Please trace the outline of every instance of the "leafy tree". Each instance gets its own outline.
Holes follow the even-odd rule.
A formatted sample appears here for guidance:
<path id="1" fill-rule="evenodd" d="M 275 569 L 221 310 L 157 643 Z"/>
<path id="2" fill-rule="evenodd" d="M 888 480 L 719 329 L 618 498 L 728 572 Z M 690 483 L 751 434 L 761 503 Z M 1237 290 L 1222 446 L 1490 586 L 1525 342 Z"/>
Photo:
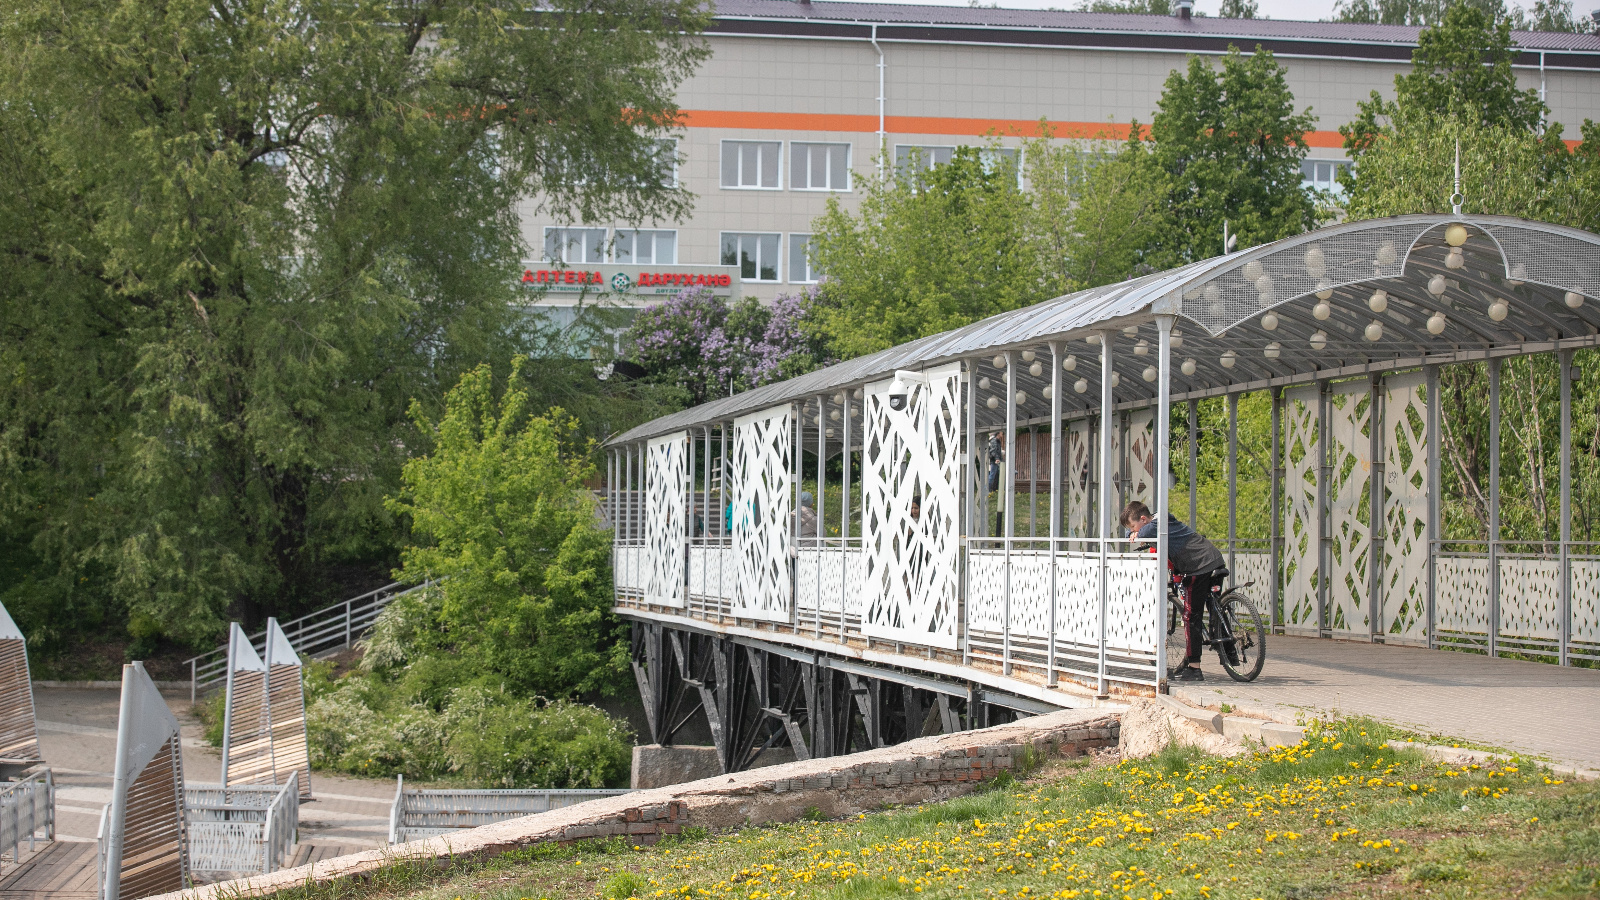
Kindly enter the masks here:
<path id="1" fill-rule="evenodd" d="M 698 404 L 738 391 L 802 374 L 824 364 L 822 350 L 808 328 L 818 297 L 814 288 L 797 295 L 780 295 L 769 307 L 752 296 L 732 303 L 702 288 L 683 290 L 664 303 L 640 313 L 623 339 L 625 355 L 648 370 L 651 380 L 683 390 L 691 403 Z"/>
<path id="2" fill-rule="evenodd" d="M 1171 14 L 1170 0 L 1086 0 L 1078 8 L 1083 11 L 1092 12 L 1166 16 Z"/>
<path id="3" fill-rule="evenodd" d="M 1359 163 L 1362 154 L 1380 135 L 1391 132 L 1396 120 L 1441 114 L 1467 122 L 1529 130 L 1539 127 L 1546 110 L 1536 91 L 1519 89 L 1512 67 L 1516 54 L 1511 38 L 1509 22 L 1462 3 L 1449 8 L 1440 24 L 1422 31 L 1413 54 L 1411 71 L 1395 76 L 1395 99 L 1387 102 L 1376 92 L 1360 104 L 1356 119 L 1340 127 L 1346 148 Z"/>
<path id="4" fill-rule="evenodd" d="M 847 213 L 836 200 L 830 200 L 826 212 L 813 223 L 814 261 L 825 274 L 824 301 L 815 311 L 816 327 L 830 342 L 830 350 L 843 358 L 862 355 L 1057 295 L 1065 285 L 1062 273 L 1046 271 L 1032 237 L 1035 218 L 1013 162 L 965 146 L 947 163 L 925 170 L 915 163 L 908 170 L 868 184 L 858 217 Z"/>
<path id="5" fill-rule="evenodd" d="M 1503 0 L 1340 0 L 1335 6 L 1334 21 L 1368 24 L 1402 25 L 1432 27 L 1443 21 L 1448 10 L 1455 6 L 1468 6 L 1482 11 L 1492 19 L 1504 18 L 1506 10 Z"/>
<path id="6" fill-rule="evenodd" d="M 561 410 L 533 416 L 526 391 L 516 383 L 523 363 L 514 360 L 512 382 L 497 398 L 491 367 L 482 364 L 466 374 L 446 398 L 444 415 L 434 423 L 419 402 L 411 410 L 418 429 L 433 436 L 433 452 L 405 463 L 402 492 L 385 503 L 391 513 L 406 517 L 422 543 L 404 550 L 402 581 L 441 580 L 435 631 L 423 646 L 449 657 L 441 685 L 484 677 L 518 695 L 567 696 L 614 688 L 626 666 L 625 647 L 617 641 L 621 626 L 607 613 L 610 599 L 609 540 L 596 524 L 595 501 L 583 483 L 595 473 L 587 442 L 574 441 L 574 425 Z"/>
<path id="7" fill-rule="evenodd" d="M 1256 0 L 1223 0 L 1218 15 L 1225 19 L 1254 19 L 1259 17 L 1259 8 Z"/>
<path id="8" fill-rule="evenodd" d="M 1311 197 L 1301 187 L 1301 164 L 1308 150 L 1305 134 L 1316 122 L 1309 108 L 1297 114 L 1284 70 L 1269 51 L 1259 48 L 1248 57 L 1232 47 L 1217 71 L 1199 57 L 1191 57 L 1186 70 L 1174 70 L 1167 80 L 1147 137 L 1135 126 L 1129 147 L 1147 142 L 1144 159 L 1165 174 L 1169 181 L 1169 204 L 1175 227 L 1162 243 L 1174 264 L 1204 258 L 1221 253 L 1225 219 L 1244 245 L 1269 242 L 1316 227 L 1320 215 Z"/>
<path id="9" fill-rule="evenodd" d="M 1134 276 L 1169 268 L 1174 258 L 1166 243 L 1177 227 L 1169 202 L 1172 191 L 1170 176 L 1158 166 L 1150 163 L 1148 142 L 1132 142 L 1115 154 L 1102 150 L 1079 157 L 1066 176 L 1073 208 L 1065 215 L 1041 217 L 1046 228 L 1053 226 L 1067 232 L 1056 246 L 1071 291 L 1118 282 Z"/>
<path id="10" fill-rule="evenodd" d="M 675 121 L 674 89 L 705 54 L 696 36 L 706 13 L 688 0 L 630 0 L 392 4 L 358 2 L 101 4 L 79 0 L 16 0 L 0 23 L 0 361 L 0 522 L 6 547 L 26 549 L 39 590 L 14 599 L 26 627 L 61 625 L 58 611 L 99 606 L 102 622 L 127 613 L 135 638 L 212 639 L 227 617 L 289 612 L 323 598 L 343 573 L 387 569 L 404 530 L 383 503 L 408 455 L 428 445 L 405 418 L 413 397 L 432 407 L 461 372 L 538 346 L 513 302 L 513 263 L 523 257 L 517 203 L 533 195 L 570 218 L 673 218 L 688 209 L 688 195 L 660 184 L 660 145 Z"/>

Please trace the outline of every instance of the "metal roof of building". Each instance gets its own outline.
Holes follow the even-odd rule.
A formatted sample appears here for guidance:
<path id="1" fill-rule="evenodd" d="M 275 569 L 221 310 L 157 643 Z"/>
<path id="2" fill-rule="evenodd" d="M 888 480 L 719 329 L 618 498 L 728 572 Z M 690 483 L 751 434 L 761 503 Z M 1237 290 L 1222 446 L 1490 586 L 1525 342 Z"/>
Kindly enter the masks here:
<path id="1" fill-rule="evenodd" d="M 782 19 L 845 23 L 1043 29 L 1092 32 L 1208 36 L 1246 39 L 1379 43 L 1415 46 L 1419 27 L 1274 19 L 1235 19 L 1118 14 L 1077 11 L 850 2 L 839 0 L 715 0 L 716 15 L 720 18 Z M 1515 31 L 1512 39 L 1525 50 L 1600 51 L 1600 35 Z"/>
<path id="2" fill-rule="evenodd" d="M 1153 398 L 1156 387 L 1144 376 L 1154 361 L 1155 315 L 1176 315 L 1184 343 L 1173 355 L 1173 393 L 1227 392 L 1248 385 L 1295 383 L 1357 368 L 1494 351 L 1572 339 L 1600 343 L 1600 234 L 1508 217 L 1418 215 L 1348 222 L 1179 268 L 1066 295 L 653 420 L 618 436 L 608 443 L 636 441 L 800 400 L 804 401 L 893 376 L 897 370 L 918 370 L 959 360 L 973 361 L 977 376 L 1003 380 L 1007 372 L 990 357 L 1009 351 L 1046 349 L 1050 341 L 1094 358 L 1071 377 L 1098 385 L 1098 348 L 1082 341 L 1100 334 L 1111 336 L 1118 403 Z M 1045 374 L 1014 373 L 1019 388 L 1037 398 L 1051 381 Z M 1453 224 L 1465 224 L 1467 237 L 1458 249 L 1447 246 L 1446 231 Z M 1078 392 L 1074 407 L 1097 406 L 1098 388 Z M 1195 360 L 1194 375 L 1177 372 L 1181 359 Z M 1489 310 L 1498 300 L 1506 304 L 1505 315 L 1495 320 Z M 1437 335 L 1427 325 L 1437 314 L 1444 321 Z M 978 417 L 993 426 L 995 416 L 984 410 Z M 1380 325 L 1377 339 L 1367 333 L 1374 321 Z"/>

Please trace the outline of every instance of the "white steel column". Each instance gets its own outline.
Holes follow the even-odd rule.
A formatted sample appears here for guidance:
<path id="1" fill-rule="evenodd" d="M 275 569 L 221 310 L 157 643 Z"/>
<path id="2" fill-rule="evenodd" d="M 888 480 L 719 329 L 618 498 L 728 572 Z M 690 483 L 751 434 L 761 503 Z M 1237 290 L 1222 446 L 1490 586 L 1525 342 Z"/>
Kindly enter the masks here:
<path id="1" fill-rule="evenodd" d="M 1062 494 L 1063 429 L 1062 424 L 1061 343 L 1052 340 L 1049 344 L 1051 375 L 1049 391 L 1051 406 L 1049 488 L 1049 595 L 1046 685 L 1053 686 L 1056 682 L 1057 571 L 1056 556 L 1062 532 L 1061 524 L 1063 519 Z"/>
<path id="2" fill-rule="evenodd" d="M 975 358 L 964 361 L 966 397 L 965 416 L 966 454 L 969 476 L 966 481 L 965 538 L 963 544 L 961 614 L 959 618 L 961 630 L 962 661 L 964 665 L 971 662 L 970 631 L 968 617 L 970 590 L 970 555 L 974 549 L 974 540 L 977 535 L 976 523 L 979 517 L 978 498 L 981 491 L 986 491 L 987 484 L 979 485 L 979 479 L 986 477 L 977 427 L 977 383 L 979 363 Z"/>
<path id="3" fill-rule="evenodd" d="M 1108 581 L 1109 564 L 1108 555 L 1110 543 L 1113 539 L 1112 482 L 1111 468 L 1113 464 L 1112 439 L 1114 397 L 1111 384 L 1113 372 L 1112 347 L 1115 331 L 1100 331 L 1101 359 L 1101 426 L 1100 430 L 1101 470 L 1098 523 L 1100 543 L 1098 639 L 1097 684 L 1097 697 L 1108 698 L 1107 657 L 1106 652 L 1108 608 L 1109 604 Z"/>
<path id="4" fill-rule="evenodd" d="M 787 524 L 789 537 L 788 545 L 790 592 L 791 599 L 790 622 L 791 628 L 798 630 L 798 618 L 797 575 L 799 538 L 798 528 L 803 469 L 802 462 L 804 442 L 803 437 L 803 419 L 806 404 L 803 400 L 790 403 L 790 414 L 793 420 L 793 430 L 790 435 L 791 473 L 793 481 L 790 520 Z"/>
<path id="5" fill-rule="evenodd" d="M 1569 648 L 1572 630 L 1572 584 L 1571 561 L 1571 465 L 1572 459 L 1571 436 L 1571 391 L 1573 350 L 1564 350 L 1557 353 L 1560 381 L 1560 511 L 1560 545 L 1559 552 L 1561 576 L 1559 665 L 1570 665 Z"/>
<path id="6" fill-rule="evenodd" d="M 1198 529 L 1197 519 L 1198 515 L 1198 421 L 1198 401 L 1190 398 L 1187 402 L 1188 436 L 1189 506 L 1188 521 L 1191 526 Z"/>
<path id="7" fill-rule="evenodd" d="M 1284 476 L 1284 455 L 1281 444 L 1281 419 L 1283 403 L 1283 388 L 1277 387 L 1271 390 L 1270 506 L 1269 541 L 1269 553 L 1271 580 L 1269 599 L 1271 605 L 1270 622 L 1274 629 L 1283 625 L 1282 606 L 1282 577 L 1280 571 L 1282 535 L 1282 487 Z"/>
<path id="8" fill-rule="evenodd" d="M 1500 589 L 1499 566 L 1500 515 L 1501 421 L 1500 409 L 1501 395 L 1500 386 L 1501 362 L 1499 358 L 1488 359 L 1490 428 L 1489 440 L 1490 450 L 1488 546 L 1489 588 L 1488 631 L 1488 652 L 1491 657 L 1498 655 L 1498 642 L 1500 626 Z"/>
<path id="9" fill-rule="evenodd" d="M 1014 509 L 1015 505 L 1016 405 L 1016 359 L 1012 350 L 1004 353 L 1006 395 L 1005 400 L 1006 418 L 1003 453 L 1005 458 L 1002 485 L 1004 496 L 1002 501 L 1003 517 L 1002 538 L 1004 542 L 1004 594 L 1002 612 L 1002 673 L 1008 676 L 1011 672 L 1011 559 L 1012 539 L 1015 535 Z"/>
<path id="10" fill-rule="evenodd" d="M 1226 399 L 1228 429 L 1227 448 L 1228 518 L 1227 549 L 1227 563 L 1229 570 L 1229 586 L 1236 584 L 1236 569 L 1235 558 L 1237 538 L 1238 420 L 1238 393 L 1229 392 Z"/>
<path id="11" fill-rule="evenodd" d="M 1167 635 L 1166 622 L 1167 607 L 1166 596 L 1169 526 L 1170 490 L 1167 474 L 1170 469 L 1170 421 L 1171 403 L 1170 380 L 1171 333 L 1175 317 L 1170 315 L 1157 316 L 1158 335 L 1158 397 L 1155 433 L 1156 444 L 1155 513 L 1158 526 L 1156 595 L 1154 599 L 1156 632 L 1156 683 L 1158 693 L 1164 691 L 1166 684 Z"/>
<path id="12" fill-rule="evenodd" d="M 1437 615 L 1437 559 L 1441 549 L 1442 474 L 1440 458 L 1442 450 L 1441 429 L 1441 406 L 1439 366 L 1426 366 L 1427 438 L 1428 455 L 1427 474 L 1427 520 L 1425 524 L 1428 543 L 1426 585 L 1426 639 L 1428 649 L 1437 649 L 1436 629 Z"/>
<path id="13" fill-rule="evenodd" d="M 1387 488 L 1384 435 L 1388 425 L 1384 386 L 1382 376 L 1375 373 L 1369 376 L 1369 479 L 1368 616 L 1368 637 L 1375 641 L 1385 634 L 1382 613 L 1382 573 L 1387 531 L 1384 515 Z"/>
<path id="14" fill-rule="evenodd" d="M 820 638 L 823 570 L 822 561 L 825 555 L 825 472 L 827 453 L 827 419 L 826 396 L 819 394 L 817 398 L 818 408 L 817 427 L 818 431 L 817 468 L 815 503 L 815 512 L 817 523 L 814 544 L 816 551 L 816 591 L 814 611 L 814 637 Z"/>

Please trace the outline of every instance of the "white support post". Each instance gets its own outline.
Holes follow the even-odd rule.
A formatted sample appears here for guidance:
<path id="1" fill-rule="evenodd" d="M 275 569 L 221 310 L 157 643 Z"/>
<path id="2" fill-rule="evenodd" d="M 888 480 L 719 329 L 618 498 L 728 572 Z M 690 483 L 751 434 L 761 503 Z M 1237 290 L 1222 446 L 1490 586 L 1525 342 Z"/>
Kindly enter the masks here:
<path id="1" fill-rule="evenodd" d="M 1435 365 L 1426 367 L 1427 437 L 1428 458 L 1427 467 L 1427 515 L 1426 528 L 1428 547 L 1426 562 L 1426 639 L 1428 649 L 1437 649 L 1436 625 L 1437 621 L 1437 558 L 1441 551 L 1442 475 L 1440 458 L 1442 451 L 1441 428 L 1440 368 Z"/>
<path id="2" fill-rule="evenodd" d="M 1384 515 L 1387 486 L 1385 479 L 1384 432 L 1387 425 L 1382 375 L 1370 374 L 1368 411 L 1369 429 L 1369 499 L 1368 616 L 1368 639 L 1378 641 L 1384 634 L 1382 607 L 1382 568 L 1387 532 Z"/>
<path id="3" fill-rule="evenodd" d="M 1113 373 L 1112 344 L 1115 332 L 1110 330 L 1100 331 L 1101 359 L 1101 417 L 1100 442 L 1102 474 L 1099 487 L 1098 522 L 1100 544 L 1097 682 L 1097 698 L 1109 698 L 1106 644 L 1108 634 L 1109 584 L 1109 546 L 1113 539 L 1112 480 L 1111 469 L 1113 465 L 1112 438 L 1114 397 L 1111 382 Z"/>
<path id="4" fill-rule="evenodd" d="M 1156 689 L 1158 693 L 1165 692 L 1167 679 L 1166 664 L 1167 655 L 1166 600 L 1167 564 L 1169 553 L 1169 528 L 1170 486 L 1167 474 L 1170 469 L 1170 424 L 1171 402 L 1170 379 L 1171 335 L 1175 319 L 1172 315 L 1159 315 L 1157 319 L 1158 335 L 1158 397 L 1155 433 L 1156 446 L 1155 513 L 1158 525 L 1157 552 L 1157 584 L 1154 598 L 1156 633 Z"/>
<path id="5" fill-rule="evenodd" d="M 818 447 L 817 454 L 818 458 L 815 501 L 816 531 L 814 542 L 817 569 L 815 578 L 816 588 L 814 603 L 814 638 L 820 638 L 821 618 L 823 558 L 825 554 L 825 472 L 827 453 L 827 404 L 825 395 L 818 394 L 817 398 L 818 408 Z"/>
<path id="6" fill-rule="evenodd" d="M 790 443 L 792 488 L 790 520 L 787 524 L 789 537 L 788 546 L 790 593 L 790 626 L 792 631 L 798 632 L 798 618 L 797 575 L 799 539 L 798 534 L 799 511 L 800 507 L 799 498 L 802 491 L 803 423 L 805 401 L 796 401 L 789 404 L 793 427 L 789 435 Z"/>
<path id="7" fill-rule="evenodd" d="M 1560 545 L 1559 552 L 1561 576 L 1559 665 L 1570 665 L 1570 650 L 1572 622 L 1571 523 L 1571 480 L 1572 458 L 1571 435 L 1571 395 L 1573 350 L 1564 350 L 1557 354 L 1560 377 L 1560 511 Z"/>
<path id="8" fill-rule="evenodd" d="M 977 393 L 978 361 L 974 358 L 965 361 L 966 381 L 966 450 L 965 457 L 970 476 L 966 479 L 965 540 L 963 544 L 961 614 L 959 618 L 961 630 L 962 664 L 967 666 L 971 661 L 969 613 L 971 558 L 977 533 L 976 524 L 979 518 L 978 497 L 985 494 L 987 485 L 978 483 L 985 477 L 983 453 L 977 428 Z"/>
<path id="9" fill-rule="evenodd" d="M 1277 387 L 1271 390 L 1270 506 L 1269 545 L 1271 581 L 1269 600 L 1271 605 L 1270 620 L 1272 627 L 1277 628 L 1283 626 L 1282 605 L 1283 578 L 1280 571 L 1282 539 L 1282 487 L 1284 479 L 1284 454 L 1282 448 L 1282 430 L 1283 388 Z"/>
<path id="10" fill-rule="evenodd" d="M 1499 566 L 1500 520 L 1501 420 L 1500 410 L 1501 394 L 1501 359 L 1492 358 L 1487 361 L 1489 379 L 1490 435 L 1489 515 L 1488 532 L 1489 601 L 1487 638 L 1489 657 L 1497 656 L 1501 615 Z"/>
<path id="11" fill-rule="evenodd" d="M 1056 559 L 1062 531 L 1062 469 L 1064 436 L 1062 424 L 1061 343 L 1052 340 L 1049 344 L 1051 373 L 1050 384 L 1051 421 L 1050 428 L 1049 505 L 1049 595 L 1046 685 L 1053 686 L 1057 683 L 1056 664 L 1057 595 L 1058 589 Z"/>
<path id="12" fill-rule="evenodd" d="M 1016 373 L 1017 360 L 1014 352 L 1007 350 L 1004 355 L 1006 366 L 1005 378 L 1006 390 L 1005 405 L 1006 415 L 1003 476 L 1001 482 L 1004 495 L 1002 500 L 1003 518 L 1002 538 L 1004 542 L 1004 591 L 1002 615 L 1002 674 L 1011 675 L 1011 593 L 1012 589 L 1011 566 L 1012 539 L 1015 535 L 1015 465 L 1017 449 L 1016 444 Z"/>
<path id="13" fill-rule="evenodd" d="M 1189 507 L 1188 520 L 1190 526 L 1198 529 L 1198 400 L 1190 399 L 1187 403 Z"/>
<path id="14" fill-rule="evenodd" d="M 1235 559 L 1237 539 L 1238 423 L 1238 406 L 1239 394 L 1231 391 L 1227 396 L 1228 439 L 1227 450 L 1228 514 L 1227 553 L 1227 563 L 1229 570 L 1229 587 L 1236 583 L 1236 563 Z"/>

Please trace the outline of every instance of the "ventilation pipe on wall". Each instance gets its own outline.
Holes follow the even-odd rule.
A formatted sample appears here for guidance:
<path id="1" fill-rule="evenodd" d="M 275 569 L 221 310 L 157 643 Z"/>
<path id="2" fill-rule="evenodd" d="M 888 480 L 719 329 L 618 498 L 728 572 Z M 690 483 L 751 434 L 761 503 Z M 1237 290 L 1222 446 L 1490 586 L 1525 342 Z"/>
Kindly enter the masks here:
<path id="1" fill-rule="evenodd" d="M 878 92 L 877 96 L 878 114 L 878 129 L 877 134 L 879 142 L 878 155 L 878 171 L 880 178 L 883 176 L 886 151 L 885 106 L 885 57 L 877 38 L 878 26 L 875 22 L 872 26 L 870 42 L 878 54 Z"/>

